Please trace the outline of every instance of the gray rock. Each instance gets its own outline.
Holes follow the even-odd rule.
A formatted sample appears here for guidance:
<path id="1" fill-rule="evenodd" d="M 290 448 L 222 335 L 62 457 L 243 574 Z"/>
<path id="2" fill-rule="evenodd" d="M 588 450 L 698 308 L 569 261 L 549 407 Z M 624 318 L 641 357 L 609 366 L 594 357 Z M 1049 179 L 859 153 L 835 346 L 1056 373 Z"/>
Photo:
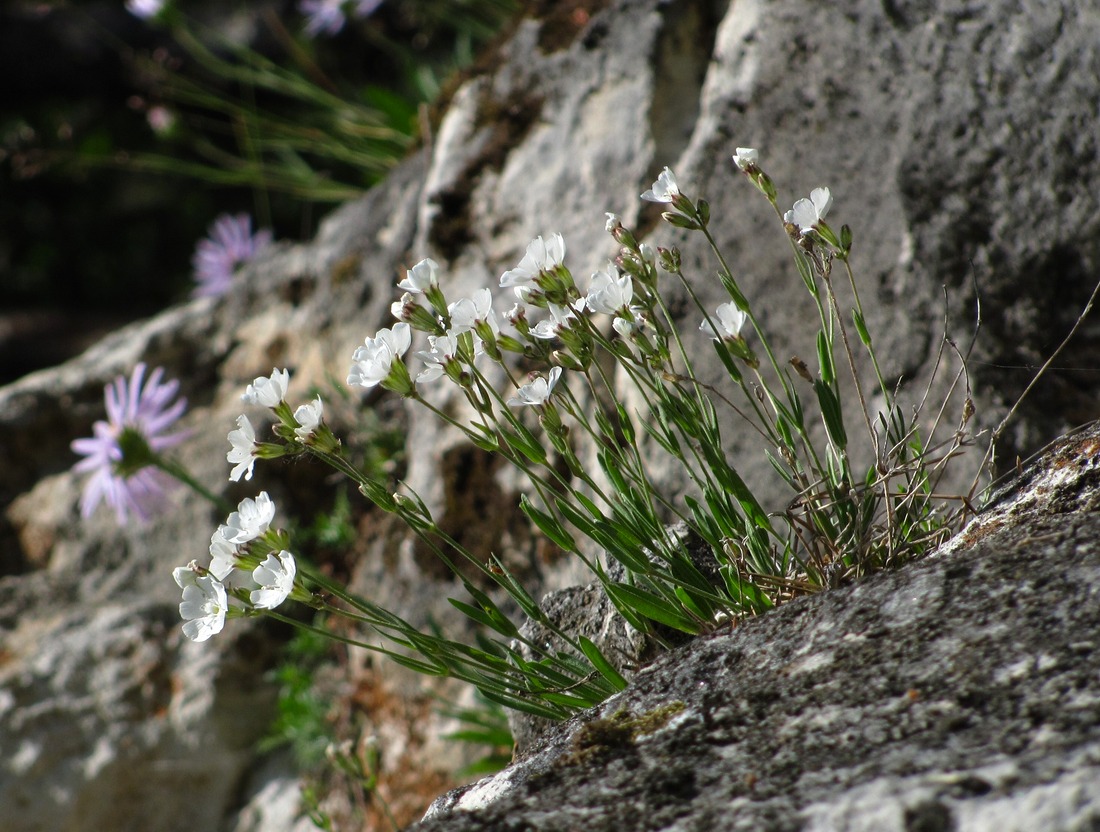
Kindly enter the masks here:
<path id="1" fill-rule="evenodd" d="M 415 831 L 426 832 L 515 829 L 658 830 L 956 830 L 960 832 L 1093 829 L 1100 816 L 1100 546 L 1098 425 L 1062 443 L 1035 465 L 997 513 L 975 522 L 968 545 L 901 570 L 804 599 L 668 654 L 640 673 L 628 689 L 592 711 L 550 730 L 530 755 L 504 772 L 438 801 Z M 1053 482 L 1080 501 L 1068 510 L 1045 499 Z"/>

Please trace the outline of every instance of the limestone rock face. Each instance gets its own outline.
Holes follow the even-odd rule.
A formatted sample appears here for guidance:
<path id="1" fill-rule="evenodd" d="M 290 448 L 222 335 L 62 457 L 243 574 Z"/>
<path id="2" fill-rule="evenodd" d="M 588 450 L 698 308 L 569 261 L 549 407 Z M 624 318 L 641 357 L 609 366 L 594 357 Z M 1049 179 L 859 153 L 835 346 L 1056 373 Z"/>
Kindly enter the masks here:
<path id="1" fill-rule="evenodd" d="M 627 690 L 573 721 L 553 727 L 524 759 L 494 777 L 438 800 L 416 832 L 466 832 L 501 829 L 676 830 L 954 830 L 961 832 L 1092 829 L 1100 817 L 1100 526 L 1097 480 L 1100 426 L 1070 438 L 1029 472 L 1027 479 L 965 533 L 966 545 L 902 570 L 795 602 L 720 635 L 697 639 L 644 669 Z M 1075 495 L 1071 509 L 1050 499 L 1059 493 Z"/>
<path id="2" fill-rule="evenodd" d="M 806 322 L 813 319 L 773 214 L 729 162 L 736 146 L 756 146 L 786 205 L 822 184 L 834 191 L 833 219 L 854 229 L 856 273 L 889 380 L 915 400 L 929 384 L 941 396 L 950 373 L 931 381 L 948 309 L 948 334 L 965 346 L 980 295 L 983 326 L 971 370 L 978 425 L 995 425 L 1041 361 L 1070 327 L 1100 273 L 1100 21 L 1092 2 L 853 2 L 616 0 L 524 20 L 491 60 L 459 86 L 426 145 L 362 200 L 337 210 L 310 245 L 273 247 L 222 301 L 196 300 L 117 333 L 74 361 L 0 389 L 0 666 L 0 825 L 6 830 L 144 829 L 238 827 L 240 795 L 271 793 L 250 752 L 271 714 L 272 688 L 262 679 L 279 633 L 233 621 L 224 637 L 201 646 L 184 644 L 174 617 L 178 596 L 169 570 L 205 553 L 217 513 L 187 495 L 156 525 L 118 529 L 107 512 L 81 522 L 69 443 L 102 417 L 102 386 L 141 360 L 182 380 L 194 436 L 180 454 L 198 478 L 235 500 L 267 488 L 282 510 L 324 509 L 325 473 L 308 466 L 259 466 L 251 484 L 229 487 L 224 456 L 244 385 L 278 365 L 293 371 L 292 399 L 343 381 L 353 348 L 388 322 L 402 270 L 428 255 L 441 262 L 444 291 L 455 298 L 496 282 L 536 234 L 564 233 L 568 263 L 581 282 L 616 252 L 602 225 L 609 210 L 655 245 L 678 244 L 707 304 L 722 300 L 699 242 L 671 230 L 637 196 L 667 164 L 687 192 L 711 201 L 715 234 L 781 351 L 813 355 Z M 864 811 L 884 788 L 913 812 L 965 812 L 933 772 L 943 764 L 975 773 L 956 789 L 984 791 L 985 806 L 1010 811 L 1070 784 L 1044 771 L 1037 749 L 1044 744 L 1095 752 L 1069 737 L 1092 699 L 1068 693 L 1089 658 L 1042 618 L 1047 647 L 1021 623 L 1019 646 L 984 655 L 994 619 L 906 659 L 912 677 L 895 675 L 895 656 L 869 653 L 871 643 L 905 645 L 891 627 L 935 627 L 945 609 L 1006 616 L 1005 599 L 1047 596 L 1029 582 L 1045 556 L 1068 557 L 1071 540 L 1088 540 L 1089 518 L 1073 514 L 960 555 L 955 573 L 948 558 L 800 604 L 691 649 L 742 694 L 715 714 L 688 674 L 667 676 L 669 697 L 640 677 L 635 718 L 679 700 L 685 708 L 667 720 L 605 726 L 633 749 L 710 736 L 708 753 L 739 760 L 726 775 L 672 765 L 653 770 L 607 762 L 630 788 L 676 797 L 720 787 L 730 799 L 779 808 L 781 783 L 822 803 L 796 805 L 821 828 Z M 551 562 L 510 513 L 519 484 L 415 408 L 403 417 L 410 438 L 408 479 L 451 529 L 465 529 L 479 550 L 502 552 L 539 592 L 589 581 L 573 564 Z M 456 622 L 445 600 L 457 585 L 400 535 L 366 516 L 354 555 L 357 585 L 414 621 Z M 1023 409 L 1005 447 L 1008 459 L 1097 414 L 1091 375 L 1053 372 Z M 835 697 L 856 666 L 866 664 L 859 691 L 877 716 L 802 760 L 796 744 L 822 721 L 842 726 L 855 715 Z M 1043 608 L 1072 626 L 1086 626 L 1089 544 Z M 966 753 L 969 732 L 989 711 L 1014 715 L 993 770 Z M 457 762 L 424 718 L 421 743 L 404 743 L 401 767 L 439 773 Z M 847 808 L 808 786 L 833 776 L 813 760 L 835 759 L 839 776 L 869 789 Z M 917 736 L 914 766 L 900 745 L 883 778 L 872 778 L 858 751 Z M 731 450 L 747 480 L 770 483 L 760 449 L 730 426 Z M 1086 326 L 1057 362 L 1067 368 L 1097 367 L 1096 331 Z M 1006 691 L 1027 677 L 1061 680 L 1014 711 Z M 863 600 L 889 608 L 872 628 L 857 627 L 842 610 Z M 710 356 L 694 315 L 684 311 L 689 350 Z M 417 681 L 393 671 L 391 695 L 411 702 Z M 765 635 L 788 627 L 803 641 L 770 651 Z M 206 824 L 175 808 L 201 790 Z M 563 764 L 543 780 L 549 794 L 580 770 Z M 925 580 L 914 601 L 873 593 Z M 570 754 L 602 760 L 598 730 Z M 392 400 L 370 396 L 361 404 L 386 416 L 400 409 Z M 996 803 L 1013 769 L 1028 789 Z M 778 756 L 742 755 L 771 736 Z M 814 627 L 824 611 L 837 615 L 831 635 Z M 770 696 L 777 679 L 793 685 L 789 699 Z M 353 426 L 361 403 L 353 397 L 341 425 Z M 1061 704 L 1060 717 L 1047 719 L 1041 696 Z M 676 472 L 656 472 L 675 492 Z M 954 756 L 935 756 L 934 737 Z"/>

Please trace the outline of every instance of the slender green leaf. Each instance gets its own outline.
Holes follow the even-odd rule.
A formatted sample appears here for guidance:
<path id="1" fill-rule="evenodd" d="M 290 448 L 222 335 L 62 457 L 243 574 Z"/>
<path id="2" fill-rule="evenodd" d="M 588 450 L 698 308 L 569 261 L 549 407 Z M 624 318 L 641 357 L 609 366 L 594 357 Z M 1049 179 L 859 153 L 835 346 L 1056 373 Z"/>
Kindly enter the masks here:
<path id="1" fill-rule="evenodd" d="M 596 645 L 589 639 L 582 635 L 578 640 L 582 651 L 592 664 L 617 691 L 625 689 L 627 685 L 626 681 L 608 661 Z"/>

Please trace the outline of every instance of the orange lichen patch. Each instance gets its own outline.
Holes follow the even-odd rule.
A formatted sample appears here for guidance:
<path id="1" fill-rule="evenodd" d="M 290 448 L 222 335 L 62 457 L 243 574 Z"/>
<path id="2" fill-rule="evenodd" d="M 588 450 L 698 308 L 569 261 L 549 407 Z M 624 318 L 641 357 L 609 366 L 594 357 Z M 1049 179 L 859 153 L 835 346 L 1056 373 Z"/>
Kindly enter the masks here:
<path id="1" fill-rule="evenodd" d="M 544 0 L 532 3 L 529 13 L 540 20 L 542 24 L 539 34 L 538 45 L 541 51 L 548 54 L 568 48 L 589 23 L 593 15 L 608 5 L 607 0 Z"/>

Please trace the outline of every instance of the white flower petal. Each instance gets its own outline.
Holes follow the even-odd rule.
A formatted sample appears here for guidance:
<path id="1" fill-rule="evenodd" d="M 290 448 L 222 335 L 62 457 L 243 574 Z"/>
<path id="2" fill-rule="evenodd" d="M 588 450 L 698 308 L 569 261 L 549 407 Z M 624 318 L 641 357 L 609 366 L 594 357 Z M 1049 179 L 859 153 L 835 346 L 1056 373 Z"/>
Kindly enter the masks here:
<path id="1" fill-rule="evenodd" d="M 238 482 L 243 474 L 247 481 L 252 478 L 255 461 L 255 432 L 246 415 L 240 415 L 237 420 L 238 429 L 230 432 L 227 437 L 232 446 L 231 450 L 227 454 L 227 461 L 235 465 L 229 476 L 230 481 Z"/>
<path id="2" fill-rule="evenodd" d="M 287 369 L 279 370 L 275 368 L 269 378 L 258 377 L 247 388 L 241 399 L 246 403 L 274 408 L 284 399 L 289 383 L 289 373 Z"/>
<path id="3" fill-rule="evenodd" d="M 308 442 L 320 425 L 323 415 L 323 403 L 319 395 L 314 401 L 301 405 L 294 411 L 294 417 L 298 424 L 294 431 L 297 438 L 304 443 Z"/>
<path id="4" fill-rule="evenodd" d="M 265 560 L 253 571 L 253 577 L 260 588 L 250 593 L 250 599 L 255 607 L 263 609 L 272 609 L 284 602 L 293 590 L 296 571 L 296 565 L 293 557 L 289 551 L 283 550 L 277 554 L 269 553 Z"/>

